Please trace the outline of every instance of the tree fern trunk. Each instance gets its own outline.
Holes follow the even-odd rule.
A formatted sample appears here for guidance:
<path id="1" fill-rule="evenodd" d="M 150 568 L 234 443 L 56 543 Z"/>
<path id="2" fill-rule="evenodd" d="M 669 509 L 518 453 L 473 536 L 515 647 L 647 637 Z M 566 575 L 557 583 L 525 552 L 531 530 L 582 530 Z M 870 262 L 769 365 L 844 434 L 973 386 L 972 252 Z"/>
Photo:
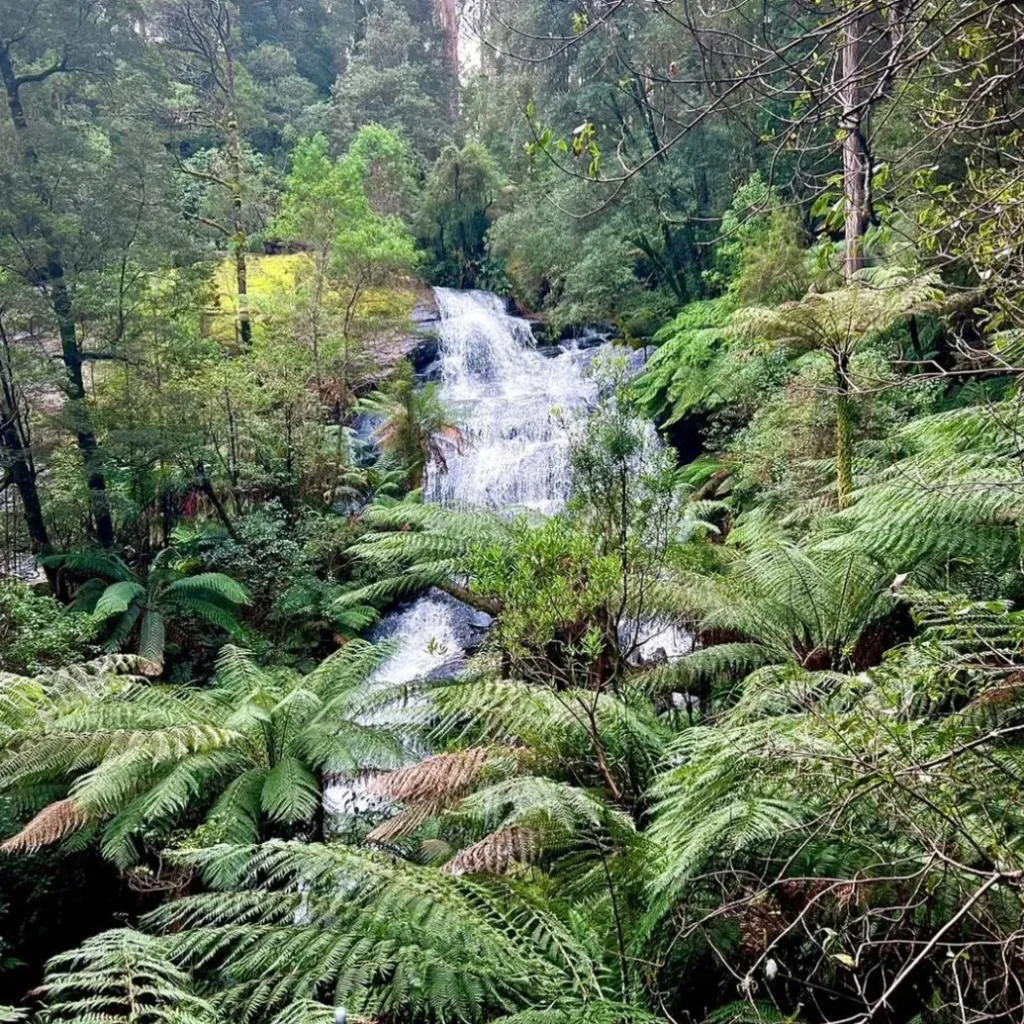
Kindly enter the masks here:
<path id="1" fill-rule="evenodd" d="M 849 390 L 849 381 L 846 370 L 846 357 L 842 357 L 835 365 L 837 385 L 836 426 L 836 447 L 837 503 L 840 510 L 846 508 L 850 503 L 853 488 L 852 457 L 853 438 L 852 405 Z"/>

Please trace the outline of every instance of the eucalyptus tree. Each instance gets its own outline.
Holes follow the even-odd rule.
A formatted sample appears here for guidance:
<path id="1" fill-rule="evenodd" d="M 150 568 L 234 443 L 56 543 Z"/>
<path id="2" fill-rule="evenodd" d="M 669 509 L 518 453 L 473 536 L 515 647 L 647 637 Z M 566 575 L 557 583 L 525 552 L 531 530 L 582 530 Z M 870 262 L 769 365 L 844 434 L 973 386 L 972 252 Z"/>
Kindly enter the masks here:
<path id="1" fill-rule="evenodd" d="M 91 113 L 85 97 L 94 81 L 100 91 L 110 84 L 119 58 L 137 42 L 134 30 L 137 5 L 127 0 L 74 0 L 70 3 L 13 1 L 0 12 L 0 77 L 5 88 L 7 116 L 2 134 L 9 152 L 16 157 L 4 167 L 4 242 L 0 251 L 0 265 L 39 296 L 59 337 L 64 376 L 61 385 L 67 397 L 71 426 L 80 449 L 91 498 L 97 538 L 106 547 L 113 543 L 114 531 L 100 446 L 89 416 L 84 368 L 88 356 L 81 333 L 79 301 L 83 275 L 103 263 L 102 245 L 90 246 L 89 223 L 94 192 L 75 181 L 79 173 L 95 183 L 92 158 L 100 155 L 90 134 Z M 58 119 L 46 97 L 56 88 L 62 96 L 65 111 Z"/>

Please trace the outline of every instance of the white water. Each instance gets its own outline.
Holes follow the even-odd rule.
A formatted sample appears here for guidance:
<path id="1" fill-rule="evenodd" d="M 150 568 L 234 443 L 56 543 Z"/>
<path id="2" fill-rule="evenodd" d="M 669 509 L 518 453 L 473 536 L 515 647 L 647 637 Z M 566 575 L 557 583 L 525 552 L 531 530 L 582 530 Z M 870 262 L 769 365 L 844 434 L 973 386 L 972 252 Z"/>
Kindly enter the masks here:
<path id="1" fill-rule="evenodd" d="M 593 353 L 571 347 L 554 358 L 539 354 L 527 321 L 508 315 L 502 300 L 491 292 L 435 289 L 440 315 L 440 390 L 443 401 L 452 409 L 464 435 L 460 453 L 454 444 L 447 445 L 445 473 L 438 465 L 427 467 L 426 499 L 455 507 L 481 506 L 509 512 L 521 509 L 550 514 L 562 508 L 569 495 L 570 477 L 568 459 L 569 437 L 564 418 L 596 397 L 597 388 L 585 371 Z M 461 653 L 456 604 L 429 594 L 383 621 L 377 635 L 400 639 L 400 649 L 380 668 L 379 679 L 402 683 L 426 675 Z"/>
<path id="2" fill-rule="evenodd" d="M 557 357 L 540 355 L 527 322 L 507 314 L 503 301 L 493 293 L 437 288 L 435 293 L 440 314 L 440 392 L 445 404 L 453 410 L 463 436 L 462 451 L 448 444 L 445 473 L 436 464 L 427 468 L 426 499 L 455 507 L 487 507 L 507 513 L 523 509 L 549 515 L 561 509 L 570 495 L 568 420 L 597 397 L 597 387 L 586 371 L 596 352 L 568 343 Z M 435 591 L 385 618 L 372 638 L 399 640 L 399 649 L 379 669 L 376 678 L 381 683 L 405 683 L 441 670 L 462 653 L 470 611 Z M 671 658 L 689 650 L 689 637 L 666 624 L 649 624 L 638 633 L 639 653 L 646 658 L 661 650 Z M 347 814 L 379 804 L 357 782 L 331 786 L 328 795 L 330 809 Z"/>
<path id="3" fill-rule="evenodd" d="M 500 510 L 528 509 L 549 514 L 561 508 L 569 494 L 568 441 L 564 415 L 596 397 L 596 386 L 583 372 L 588 356 L 573 348 L 551 359 L 538 353 L 528 323 L 507 314 L 502 300 L 490 293 L 437 288 L 436 295 L 441 317 L 441 393 L 462 426 L 464 441 L 462 455 L 452 446 L 446 458 L 448 473 L 428 472 L 427 499 L 455 506 L 482 506 Z"/>

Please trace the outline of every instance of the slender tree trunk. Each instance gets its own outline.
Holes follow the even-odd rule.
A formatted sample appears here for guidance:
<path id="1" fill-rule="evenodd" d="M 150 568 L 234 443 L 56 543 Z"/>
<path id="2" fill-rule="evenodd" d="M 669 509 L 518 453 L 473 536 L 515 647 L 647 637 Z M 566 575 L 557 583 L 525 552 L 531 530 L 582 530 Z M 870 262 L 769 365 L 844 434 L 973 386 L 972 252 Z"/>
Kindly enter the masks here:
<path id="1" fill-rule="evenodd" d="M 233 217 L 232 245 L 234 256 L 238 295 L 238 319 L 240 343 L 243 351 L 250 350 L 252 343 L 252 336 L 247 283 L 246 234 L 243 215 L 243 177 L 242 140 L 236 115 L 232 112 L 229 116 L 227 127 L 227 151 L 230 168 L 230 182 Z"/>
<path id="2" fill-rule="evenodd" d="M 34 554 L 49 554 L 52 549 L 37 487 L 37 473 L 31 453 L 31 442 L 27 418 L 21 406 L 20 395 L 15 383 L 10 358 L 8 338 L 2 324 L 0 324 L 0 423 L 0 448 L 9 479 L 18 490 L 22 505 L 22 514 Z M 58 582 L 56 568 L 43 567 L 52 590 L 56 595 Z"/>
<path id="3" fill-rule="evenodd" d="M 853 487 L 852 458 L 853 438 L 852 405 L 847 368 L 847 357 L 841 355 L 835 362 L 835 371 L 837 387 L 836 424 L 836 440 L 837 506 L 841 510 L 849 506 Z"/>
<path id="4" fill-rule="evenodd" d="M 848 280 L 866 265 L 863 244 L 863 239 L 868 223 L 868 191 L 871 171 L 864 141 L 861 78 L 862 72 L 862 53 L 865 17 L 862 12 L 852 13 L 845 28 L 842 50 L 842 88 L 841 92 L 842 114 L 841 126 L 845 133 L 842 146 L 845 215 L 845 232 L 844 272 Z"/>
<path id="5" fill-rule="evenodd" d="M 455 0 L 435 0 L 436 20 L 444 35 L 446 54 L 452 79 L 451 85 L 450 110 L 453 120 L 459 116 L 459 87 L 460 69 L 459 46 L 459 21 Z"/>
<path id="6" fill-rule="evenodd" d="M 114 531 L 99 445 L 90 424 L 86 404 L 86 393 L 83 374 L 83 360 L 71 308 L 71 301 L 62 277 L 55 277 L 60 270 L 59 266 L 52 266 L 50 275 L 52 304 L 58 320 L 63 360 L 67 375 L 66 393 L 68 398 L 78 446 L 81 452 L 97 539 L 103 547 L 112 547 L 114 543 Z"/>
<path id="7" fill-rule="evenodd" d="M 195 465 L 196 480 L 200 489 L 210 502 L 231 539 L 237 543 L 242 542 L 224 506 L 216 492 L 202 462 L 198 460 Z"/>
<path id="8" fill-rule="evenodd" d="M 46 243 L 48 251 L 45 267 L 31 269 L 32 283 L 48 297 L 57 322 L 61 342 L 62 358 L 67 374 L 66 392 L 70 403 L 78 446 L 81 452 L 97 539 L 105 547 L 113 546 L 114 539 L 113 526 L 97 439 L 91 428 L 85 404 L 86 395 L 82 373 L 83 357 L 77 334 L 71 299 L 64 276 L 64 266 L 58 242 L 45 221 L 34 226 Z M 20 94 L 20 82 L 11 64 L 9 50 L 0 46 L 0 76 L 3 80 L 13 127 L 21 143 L 21 152 L 36 193 L 45 201 L 45 189 L 38 175 L 38 155 L 29 135 L 29 128 Z"/>

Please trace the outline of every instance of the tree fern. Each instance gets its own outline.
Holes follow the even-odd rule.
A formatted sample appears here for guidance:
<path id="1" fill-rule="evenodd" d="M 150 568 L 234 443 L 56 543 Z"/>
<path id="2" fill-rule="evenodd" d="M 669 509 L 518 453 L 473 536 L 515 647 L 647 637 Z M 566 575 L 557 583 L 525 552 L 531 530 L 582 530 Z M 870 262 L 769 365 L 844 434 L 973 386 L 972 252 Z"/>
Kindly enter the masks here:
<path id="1" fill-rule="evenodd" d="M 395 600 L 411 596 L 431 585 L 449 588 L 454 584 L 462 597 L 469 597 L 461 583 L 470 552 L 478 545 L 502 541 L 510 537 L 510 525 L 493 513 L 456 511 L 439 506 L 405 502 L 389 507 L 373 506 L 362 515 L 371 532 L 353 546 L 352 553 L 367 564 L 382 579 L 350 591 L 336 601 L 335 607 L 339 612 L 366 605 L 379 607 Z"/>
<path id="2" fill-rule="evenodd" d="M 118 650 L 137 632 L 139 637 L 139 653 L 157 665 L 163 662 L 167 617 L 182 613 L 192 614 L 230 633 L 238 632 L 238 611 L 251 600 L 245 588 L 225 574 L 213 572 L 193 573 L 194 565 L 171 547 L 157 554 L 141 577 L 117 556 L 86 551 L 51 557 L 50 562 L 66 569 L 96 574 L 76 590 L 74 605 L 82 608 L 107 625 L 106 648 L 111 651 Z"/>
<path id="3" fill-rule="evenodd" d="M 150 924 L 173 928 L 168 938 L 176 961 L 233 979 L 218 999 L 221 1011 L 232 1020 L 270 1020 L 291 1004 L 315 1001 L 371 1016 L 386 1009 L 471 1021 L 538 1002 L 597 994 L 601 990 L 588 958 L 561 923 L 525 892 L 503 883 L 462 878 L 344 847 L 272 843 L 252 849 L 214 848 L 191 857 L 218 892 L 179 900 L 154 912 Z"/>
<path id="4" fill-rule="evenodd" d="M 221 1020 L 211 1004 L 194 993 L 187 974 L 173 966 L 168 957 L 168 944 L 161 939 L 128 929 L 103 932 L 89 939 L 78 949 L 59 955 L 49 962 L 45 981 L 40 993 L 46 1007 L 39 1016 L 43 1022 L 73 1022 L 81 1024 L 218 1024 Z"/>
<path id="5" fill-rule="evenodd" d="M 233 839 L 250 841 L 277 825 L 310 825 L 321 805 L 321 780 L 330 774 L 398 764 L 405 755 L 404 741 L 387 726 L 362 721 L 370 694 L 364 684 L 391 649 L 353 640 L 305 677 L 286 670 L 262 671 L 246 653 L 229 646 L 222 654 L 215 684 L 204 691 L 126 683 L 117 677 L 83 695 L 77 689 L 50 693 L 23 710 L 5 748 L 0 751 L 0 786 L 9 793 L 27 792 L 44 780 L 66 788 L 67 797 L 48 806 L 5 846 L 9 850 L 37 848 L 89 823 L 102 824 L 101 846 L 107 856 L 124 865 L 138 857 L 140 837 L 206 815 L 211 828 Z"/>

